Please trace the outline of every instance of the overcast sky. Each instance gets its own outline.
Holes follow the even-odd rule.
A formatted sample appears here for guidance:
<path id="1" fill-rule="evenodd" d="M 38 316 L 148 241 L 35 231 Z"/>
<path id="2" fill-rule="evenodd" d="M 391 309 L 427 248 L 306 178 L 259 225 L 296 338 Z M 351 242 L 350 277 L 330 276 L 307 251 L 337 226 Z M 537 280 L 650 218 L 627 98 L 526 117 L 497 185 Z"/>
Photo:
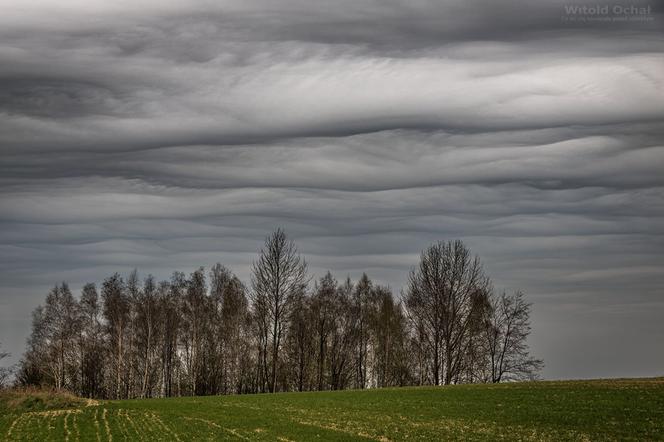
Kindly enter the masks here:
<path id="1" fill-rule="evenodd" d="M 126 274 L 133 268 L 165 279 L 175 269 L 188 271 L 220 261 L 247 282 L 249 267 L 265 236 L 276 227 L 286 228 L 318 277 L 329 268 L 339 279 L 363 273 L 399 293 L 421 250 L 435 240 L 463 239 L 482 260 L 497 290 L 524 290 L 533 305 L 532 355 L 546 360 L 545 378 L 664 375 L 664 19 L 656 1 L 603 3 L 651 7 L 650 14 L 602 17 L 565 12 L 570 1 L 375 0 L 197 1 L 0 1 L 0 298 L 0 340 L 15 362 L 23 350 L 32 312 L 53 284 L 65 279 L 78 295 L 84 282 L 98 282 L 115 271 Z"/>

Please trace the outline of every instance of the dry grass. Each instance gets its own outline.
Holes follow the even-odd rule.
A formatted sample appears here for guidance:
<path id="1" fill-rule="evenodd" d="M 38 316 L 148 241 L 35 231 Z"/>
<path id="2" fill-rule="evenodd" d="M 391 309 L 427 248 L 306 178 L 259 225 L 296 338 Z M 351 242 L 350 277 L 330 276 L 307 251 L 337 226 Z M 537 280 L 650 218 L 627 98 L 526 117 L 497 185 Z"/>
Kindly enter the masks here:
<path id="1" fill-rule="evenodd" d="M 59 410 L 71 408 L 76 408 L 86 404 L 86 400 L 78 397 L 68 392 L 55 390 L 43 389 L 31 387 L 32 388 L 19 388 L 4 390 L 0 393 L 0 410 L 7 412 L 30 412 L 54 410 Z"/>

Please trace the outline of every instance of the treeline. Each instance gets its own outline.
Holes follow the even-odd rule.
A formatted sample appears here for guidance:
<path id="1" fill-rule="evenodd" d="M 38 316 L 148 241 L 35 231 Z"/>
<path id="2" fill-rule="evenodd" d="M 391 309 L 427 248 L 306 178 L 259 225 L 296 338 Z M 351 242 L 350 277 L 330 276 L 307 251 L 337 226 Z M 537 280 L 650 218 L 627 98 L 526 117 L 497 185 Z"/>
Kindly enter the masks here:
<path id="1" fill-rule="evenodd" d="M 245 286 L 230 270 L 217 263 L 207 272 L 201 268 L 188 275 L 175 271 L 169 281 L 158 282 L 150 275 L 141 281 L 136 270 L 125 278 L 117 273 L 105 279 L 99 288 L 91 283 L 84 286 L 78 300 L 65 282 L 54 287 L 33 314 L 32 332 L 15 378 L 18 384 L 50 386 L 93 398 L 126 398 L 317 390 L 487 382 L 535 378 L 543 363 L 529 356 L 526 340 L 530 330 L 528 304 L 521 293 L 495 295 L 480 263 L 460 241 L 437 243 L 425 250 L 409 277 L 407 288 L 398 301 L 388 287 L 375 284 L 365 274 L 357 281 L 335 279 L 329 272 L 313 284 L 307 274 L 307 265 L 281 229 L 269 236 L 252 268 L 250 286 Z"/>

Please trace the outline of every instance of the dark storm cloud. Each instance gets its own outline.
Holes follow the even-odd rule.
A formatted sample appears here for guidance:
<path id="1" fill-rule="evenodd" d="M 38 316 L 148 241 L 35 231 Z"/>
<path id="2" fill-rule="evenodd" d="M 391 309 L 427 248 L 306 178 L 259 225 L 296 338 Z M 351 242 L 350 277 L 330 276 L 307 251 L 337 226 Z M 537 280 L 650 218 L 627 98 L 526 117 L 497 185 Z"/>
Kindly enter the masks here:
<path id="1" fill-rule="evenodd" d="M 53 283 L 66 279 L 74 287 L 135 267 L 164 279 L 174 269 L 188 270 L 221 261 L 247 280 L 250 264 L 266 233 L 281 225 L 294 237 L 317 275 L 330 268 L 339 278 L 364 272 L 398 292 L 421 249 L 434 240 L 463 238 L 482 258 L 498 290 L 524 289 L 534 303 L 534 353 L 548 362 L 547 377 L 659 374 L 663 356 L 652 357 L 650 349 L 664 338 L 653 311 L 663 312 L 661 267 L 664 263 L 664 80 L 664 38 L 661 12 L 654 2 L 638 1 L 629 4 L 652 7 L 649 16 L 611 22 L 569 20 L 563 1 L 382 1 L 344 2 L 41 2 L 7 9 L 0 22 L 0 339 L 18 357 L 29 325 L 29 314 Z M 601 341 L 631 348 L 627 359 Z"/>

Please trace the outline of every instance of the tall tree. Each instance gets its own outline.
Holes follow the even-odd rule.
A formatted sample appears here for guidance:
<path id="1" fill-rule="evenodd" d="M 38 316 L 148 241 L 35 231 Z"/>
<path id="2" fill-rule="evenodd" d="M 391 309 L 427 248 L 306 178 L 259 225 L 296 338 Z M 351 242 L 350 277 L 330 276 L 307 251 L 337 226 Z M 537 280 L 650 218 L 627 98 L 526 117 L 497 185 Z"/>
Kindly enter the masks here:
<path id="1" fill-rule="evenodd" d="M 449 384 L 454 380 L 463 366 L 466 344 L 472 318 L 473 307 L 480 304 L 475 299 L 486 294 L 489 281 L 484 274 L 479 259 L 471 257 L 470 250 L 459 240 L 451 242 L 438 242 L 422 252 L 418 267 L 410 272 L 405 302 L 412 320 L 415 326 L 421 327 L 422 337 L 426 342 L 428 357 L 432 371 L 434 385 Z"/>
<path id="2" fill-rule="evenodd" d="M 228 377 L 229 373 L 227 357 L 227 347 L 229 343 L 229 339 L 226 335 L 225 321 L 223 317 L 225 292 L 233 276 L 231 272 L 219 263 L 217 263 L 210 269 L 209 276 L 209 294 L 212 307 L 208 313 L 209 326 L 207 327 L 206 334 L 208 361 L 209 368 L 207 373 L 208 377 L 207 382 L 210 388 L 210 393 L 214 394 L 228 390 Z"/>
<path id="3" fill-rule="evenodd" d="M 231 272 L 225 268 L 227 277 L 223 278 L 223 284 L 221 292 L 221 308 L 220 315 L 219 340 L 222 344 L 221 348 L 222 368 L 222 393 L 238 392 L 242 391 L 242 385 L 243 371 L 247 369 L 243 365 L 243 355 L 250 349 L 246 338 L 248 333 L 247 326 L 247 320 L 249 313 L 245 285 Z"/>
<path id="4" fill-rule="evenodd" d="M 125 358 L 127 351 L 126 345 L 127 337 L 127 329 L 129 325 L 131 305 L 130 299 L 126 293 L 124 281 L 118 273 L 104 280 L 102 285 L 103 311 L 110 346 L 109 350 L 114 361 L 113 371 L 115 380 L 113 388 L 115 398 L 120 399 L 124 393 L 123 386 L 127 386 L 128 380 L 122 378 L 125 372 Z"/>
<path id="5" fill-rule="evenodd" d="M 126 329 L 126 336 L 125 340 L 127 344 L 126 354 L 125 358 L 126 362 L 124 369 L 125 387 L 124 397 L 136 397 L 136 391 L 140 390 L 138 379 L 140 379 L 140 362 L 141 356 L 140 352 L 136 350 L 137 339 L 136 334 L 139 324 L 138 314 L 141 292 L 141 288 L 139 276 L 137 269 L 133 269 L 127 277 L 125 284 L 125 290 L 129 302 L 128 325 Z"/>
<path id="6" fill-rule="evenodd" d="M 523 293 L 519 291 L 512 295 L 507 295 L 503 293 L 499 296 L 492 299 L 487 313 L 485 325 L 485 337 L 487 345 L 490 364 L 491 382 L 497 383 L 506 380 L 536 379 L 543 365 L 543 361 L 530 357 L 527 339 L 531 331 L 530 320 L 530 304 L 525 301 Z"/>
<path id="7" fill-rule="evenodd" d="M 354 337 L 354 319 L 352 313 L 352 296 L 354 287 L 349 277 L 343 284 L 338 287 L 333 305 L 332 323 L 330 340 L 329 357 L 330 386 L 333 390 L 337 390 L 345 388 L 350 384 L 350 380 L 352 376 L 352 366 Z"/>
<path id="8" fill-rule="evenodd" d="M 298 391 L 304 391 L 310 389 L 310 366 L 315 352 L 314 335 L 312 328 L 311 300 L 306 294 L 303 289 L 293 297 L 289 321 L 288 332 L 286 335 L 286 348 L 288 363 L 291 368 L 293 390 Z"/>
<path id="9" fill-rule="evenodd" d="M 27 341 L 27 348 L 20 362 L 17 377 L 17 384 L 24 386 L 31 386 L 53 385 L 53 380 L 48 378 L 48 368 L 45 362 L 46 346 L 44 320 L 44 307 L 40 305 L 33 310 L 32 315 L 31 332 Z"/>
<path id="10" fill-rule="evenodd" d="M 164 283 L 163 288 L 160 292 L 159 301 L 161 305 L 162 319 L 162 341 L 161 350 L 162 384 L 163 396 L 170 397 L 179 392 L 180 384 L 178 375 L 180 363 L 178 355 L 178 345 L 182 321 L 181 309 L 183 293 L 186 286 L 186 282 L 184 274 L 180 272 L 173 272 L 170 283 Z"/>
<path id="11" fill-rule="evenodd" d="M 279 364 L 279 352 L 283 334 L 290 312 L 293 297 L 307 284 L 306 275 L 307 267 L 306 263 L 300 256 L 293 241 L 289 240 L 283 230 L 279 229 L 265 239 L 265 246 L 261 249 L 259 259 L 253 263 L 251 276 L 254 305 L 258 305 L 262 316 L 269 319 L 271 346 L 270 374 L 269 387 L 271 392 L 275 392 L 277 388 L 277 368 Z"/>
<path id="12" fill-rule="evenodd" d="M 374 377 L 376 387 L 400 386 L 405 385 L 409 382 L 408 367 L 408 356 L 406 348 L 408 337 L 406 319 L 400 304 L 395 303 L 391 291 L 385 287 L 377 286 L 374 291 L 377 308 L 373 317 L 372 325 L 375 342 L 374 352 L 375 356 Z"/>
<path id="13" fill-rule="evenodd" d="M 137 354 L 137 360 L 140 372 L 140 397 L 146 397 L 151 396 L 153 372 L 156 342 L 158 338 L 159 329 L 157 321 L 159 317 L 159 309 L 157 287 L 154 279 L 151 274 L 144 281 L 143 287 L 138 296 L 134 304 L 136 309 L 136 325 L 134 329 Z"/>
<path id="14" fill-rule="evenodd" d="M 75 369 L 75 340 L 80 324 L 80 319 L 78 305 L 67 284 L 63 282 L 60 286 L 55 286 L 47 296 L 44 310 L 43 327 L 46 350 L 45 354 L 56 389 L 60 389 L 73 386 L 75 376 L 79 373 Z"/>
<path id="15" fill-rule="evenodd" d="M 77 334 L 80 327 L 80 312 L 78 304 L 71 293 L 67 284 L 63 282 L 61 285 L 57 285 L 48 293 L 44 306 L 38 306 L 33 313 L 32 329 L 28 342 L 28 348 L 21 362 L 21 366 L 18 375 L 18 382 L 22 384 L 45 384 L 58 389 L 68 389 L 75 392 L 79 391 L 79 369 L 80 365 L 77 342 Z"/>
<path id="16" fill-rule="evenodd" d="M 334 316 L 336 312 L 334 310 L 337 292 L 337 282 L 329 271 L 317 283 L 311 303 L 312 318 L 314 322 L 314 332 L 317 340 L 316 353 L 317 375 L 316 379 L 317 389 L 320 390 L 327 389 L 326 380 L 325 379 L 329 336 L 332 332 L 334 324 Z"/>
<path id="17" fill-rule="evenodd" d="M 354 289 L 353 295 L 351 315 L 353 316 L 353 321 L 355 340 L 355 355 L 354 359 L 355 375 L 354 387 L 362 389 L 367 387 L 368 356 L 370 337 L 370 312 L 371 296 L 373 288 L 372 282 L 364 272 Z"/>
<path id="18" fill-rule="evenodd" d="M 80 394 L 85 397 L 101 397 L 103 389 L 103 371 L 99 368 L 104 365 L 104 357 L 102 337 L 103 333 L 101 322 L 101 306 L 95 284 L 89 283 L 83 287 L 79 303 L 81 311 L 80 344 L 81 362 L 81 385 Z"/>
<path id="19" fill-rule="evenodd" d="M 199 382 L 206 367 L 202 365 L 203 359 L 203 340 L 206 323 L 205 318 L 210 306 L 208 301 L 204 267 L 192 272 L 187 282 L 186 292 L 182 304 L 182 337 L 185 353 L 185 365 L 187 370 L 189 394 L 196 395 L 205 391 L 205 386 Z"/>

